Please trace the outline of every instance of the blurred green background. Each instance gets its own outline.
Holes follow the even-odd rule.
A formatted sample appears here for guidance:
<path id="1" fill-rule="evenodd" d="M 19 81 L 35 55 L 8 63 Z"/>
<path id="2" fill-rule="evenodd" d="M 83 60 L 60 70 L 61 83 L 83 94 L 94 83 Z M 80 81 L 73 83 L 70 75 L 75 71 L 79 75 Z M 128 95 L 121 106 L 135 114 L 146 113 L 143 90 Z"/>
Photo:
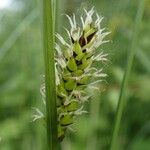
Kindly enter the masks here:
<path id="1" fill-rule="evenodd" d="M 34 113 L 33 107 L 43 108 L 43 106 L 39 90 L 42 79 L 42 75 L 44 71 L 42 41 L 42 0 L 0 0 L 0 150 L 45 150 L 46 136 L 45 127 L 39 122 L 32 122 L 32 116 Z M 64 33 L 63 26 L 69 26 L 64 24 L 67 20 L 62 14 L 66 13 L 70 15 L 74 12 L 78 15 L 82 10 L 82 8 L 90 8 L 94 5 L 98 13 L 105 17 L 102 24 L 111 33 L 109 37 L 110 41 L 109 43 L 100 48 L 109 54 L 109 62 L 104 65 L 104 69 L 108 76 L 102 86 L 105 90 L 101 93 L 95 92 L 92 99 L 87 108 L 91 114 L 84 116 L 76 122 L 77 132 L 68 134 L 62 145 L 62 150 L 108 150 L 110 142 L 117 103 L 120 90 L 120 86 L 127 61 L 127 56 L 130 50 L 137 9 L 139 0 L 59 0 L 57 15 L 57 30 L 62 33 Z M 145 7 L 143 19 L 140 28 L 140 32 L 137 45 L 136 54 L 130 76 L 125 108 L 123 114 L 117 145 L 118 150 L 150 150 L 150 0 L 145 0 Z"/>

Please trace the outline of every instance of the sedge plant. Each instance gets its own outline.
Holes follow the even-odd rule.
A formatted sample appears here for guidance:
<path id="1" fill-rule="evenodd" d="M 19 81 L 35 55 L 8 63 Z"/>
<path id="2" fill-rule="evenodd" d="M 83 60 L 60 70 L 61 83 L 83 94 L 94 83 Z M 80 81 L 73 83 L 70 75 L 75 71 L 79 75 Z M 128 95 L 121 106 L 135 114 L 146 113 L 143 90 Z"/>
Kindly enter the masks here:
<path id="1" fill-rule="evenodd" d="M 63 140 L 66 135 L 67 131 L 72 130 L 74 124 L 77 118 L 81 115 L 87 112 L 84 107 L 86 102 L 89 100 L 91 95 L 86 89 L 96 90 L 100 88 L 99 84 L 103 81 L 103 78 L 107 76 L 103 72 L 103 68 L 99 68 L 94 65 L 97 62 L 101 64 L 107 60 L 107 54 L 103 53 L 103 51 L 98 51 L 99 46 L 109 41 L 103 39 L 110 33 L 105 31 L 105 28 L 101 28 L 101 23 L 103 19 L 99 14 L 95 12 L 94 7 L 88 11 L 84 8 L 84 15 L 80 17 L 81 20 L 81 24 L 77 23 L 75 13 L 71 17 L 67 15 L 65 16 L 69 19 L 70 29 L 65 28 L 67 37 L 65 40 L 60 34 L 56 33 L 57 42 L 55 44 L 55 67 L 56 91 L 57 99 L 56 97 L 57 119 L 57 137 L 60 142 Z M 45 88 L 47 83 L 44 82 L 41 87 L 41 92 L 43 100 L 45 104 L 46 92 Z M 39 118 L 43 118 L 45 117 L 44 113 L 40 113 L 38 109 L 38 115 L 33 119 L 35 120 Z"/>

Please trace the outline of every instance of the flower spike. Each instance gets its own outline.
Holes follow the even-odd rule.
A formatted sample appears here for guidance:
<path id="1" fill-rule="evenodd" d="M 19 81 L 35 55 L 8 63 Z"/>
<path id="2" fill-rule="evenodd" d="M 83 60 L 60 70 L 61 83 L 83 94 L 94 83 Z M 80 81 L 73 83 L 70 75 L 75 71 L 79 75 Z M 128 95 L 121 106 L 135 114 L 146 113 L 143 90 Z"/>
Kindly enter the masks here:
<path id="1" fill-rule="evenodd" d="M 66 135 L 67 130 L 71 129 L 71 125 L 75 122 L 76 118 L 83 114 L 88 112 L 84 108 L 85 103 L 88 101 L 91 95 L 87 92 L 86 88 L 90 88 L 95 90 L 99 90 L 99 85 L 107 75 L 104 73 L 102 68 L 96 68 L 93 66 L 95 62 L 101 63 L 107 60 L 107 55 L 100 51 L 97 55 L 96 49 L 104 43 L 109 42 L 104 40 L 104 39 L 110 32 L 105 32 L 105 28 L 101 28 L 101 23 L 104 18 L 95 13 L 94 6 L 89 12 L 84 8 L 85 16 L 86 17 L 80 16 L 82 27 L 77 25 L 75 13 L 72 18 L 70 16 L 66 15 L 68 19 L 70 24 L 70 28 L 69 30 L 65 28 L 69 41 L 65 40 L 61 35 L 57 33 L 56 36 L 58 40 L 55 47 L 56 51 L 55 56 L 56 90 L 57 94 L 57 113 L 58 141 L 62 141 Z M 44 115 L 37 110 L 39 116 L 34 115 L 34 120 L 41 119 Z M 46 85 L 42 84 L 41 89 L 41 93 L 43 98 L 45 98 L 45 86 Z"/>

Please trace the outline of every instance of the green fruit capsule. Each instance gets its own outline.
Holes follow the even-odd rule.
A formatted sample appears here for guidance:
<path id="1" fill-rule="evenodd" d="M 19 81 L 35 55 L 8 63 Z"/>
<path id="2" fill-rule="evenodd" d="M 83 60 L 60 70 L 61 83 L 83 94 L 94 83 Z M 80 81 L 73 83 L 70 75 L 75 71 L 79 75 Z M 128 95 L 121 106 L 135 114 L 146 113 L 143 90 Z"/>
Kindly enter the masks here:
<path id="1" fill-rule="evenodd" d="M 58 134 L 58 139 L 60 142 L 64 139 L 65 135 L 65 131 L 64 127 L 63 127 L 60 125 L 59 124 L 57 128 Z"/>
<path id="2" fill-rule="evenodd" d="M 58 85 L 57 88 L 57 95 L 63 98 L 64 98 L 64 95 L 68 95 L 67 91 L 65 90 L 64 85 L 63 83 L 62 83 Z"/>
<path id="3" fill-rule="evenodd" d="M 75 100 L 75 101 L 70 102 L 66 107 L 68 112 L 75 111 L 79 108 L 79 102 Z"/>
<path id="4" fill-rule="evenodd" d="M 70 73 L 70 71 L 66 68 L 64 68 L 63 73 L 65 75 Z"/>
<path id="5" fill-rule="evenodd" d="M 67 126 L 73 123 L 73 116 L 69 114 L 65 114 L 67 115 L 63 115 L 60 120 L 60 124 L 63 126 Z"/>
<path id="6" fill-rule="evenodd" d="M 81 90 L 85 89 L 85 85 L 78 85 L 76 88 L 76 90 Z"/>
<path id="7" fill-rule="evenodd" d="M 90 78 L 89 76 L 84 76 L 86 77 L 80 78 L 82 79 L 77 82 L 80 84 L 87 84 Z"/>
<path id="8" fill-rule="evenodd" d="M 82 70 L 78 70 L 74 72 L 71 74 L 74 76 L 80 76 L 85 72 Z"/>
<path id="9" fill-rule="evenodd" d="M 75 42 L 73 46 L 73 51 L 78 55 L 82 53 L 82 49 L 79 43 L 80 42 Z"/>
<path id="10" fill-rule="evenodd" d="M 63 73 L 63 79 L 66 80 L 70 79 L 71 75 L 70 71 L 66 68 L 64 68 Z"/>
<path id="11" fill-rule="evenodd" d="M 58 97 L 57 98 L 56 103 L 57 107 L 60 107 L 62 103 L 62 99 Z"/>
<path id="12" fill-rule="evenodd" d="M 91 28 L 91 29 L 86 32 L 85 31 L 84 37 L 86 38 L 91 35 L 98 30 L 94 28 Z"/>
<path id="13" fill-rule="evenodd" d="M 77 66 L 75 61 L 74 58 L 70 58 L 67 63 L 67 66 L 70 71 L 76 71 L 77 70 Z"/>
<path id="14" fill-rule="evenodd" d="M 75 80 L 69 79 L 71 80 L 68 80 L 65 84 L 65 89 L 69 91 L 71 91 L 76 88 L 76 84 L 77 85 Z"/>
<path id="15" fill-rule="evenodd" d="M 83 70 L 89 66 L 91 64 L 91 60 L 89 59 L 82 59 L 82 64 L 78 66 L 78 69 Z"/>
<path id="16" fill-rule="evenodd" d="M 80 53 L 82 54 L 78 54 L 75 58 L 78 62 L 79 61 L 84 57 L 85 53 Z"/>
<path id="17" fill-rule="evenodd" d="M 72 73 L 67 73 L 69 74 L 64 74 L 63 77 L 64 80 L 67 81 L 72 77 L 71 74 Z"/>
<path id="18" fill-rule="evenodd" d="M 91 47 L 94 43 L 95 42 L 94 37 L 93 38 L 89 43 L 82 47 L 82 49 L 86 49 Z"/>
<path id="19" fill-rule="evenodd" d="M 87 59 L 93 56 L 94 52 L 92 52 L 94 51 L 90 52 L 86 54 L 85 54 L 84 58 Z"/>
<path id="20" fill-rule="evenodd" d="M 59 116 L 60 113 L 66 112 L 64 111 L 67 111 L 65 107 L 63 106 L 59 106 L 61 107 L 57 108 L 57 112 Z"/>

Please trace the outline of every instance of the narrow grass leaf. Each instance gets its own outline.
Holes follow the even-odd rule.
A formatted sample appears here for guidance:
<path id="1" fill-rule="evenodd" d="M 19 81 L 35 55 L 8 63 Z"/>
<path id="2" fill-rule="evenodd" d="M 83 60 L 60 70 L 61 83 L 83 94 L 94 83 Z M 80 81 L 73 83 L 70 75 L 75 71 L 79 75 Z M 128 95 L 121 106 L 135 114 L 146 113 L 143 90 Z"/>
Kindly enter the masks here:
<path id="1" fill-rule="evenodd" d="M 138 34 L 140 29 L 140 25 L 141 23 L 144 10 L 144 8 L 145 0 L 139 0 L 139 2 L 137 14 L 135 20 L 135 25 L 134 30 L 133 37 L 131 45 L 131 48 L 129 54 L 126 68 L 123 79 L 122 83 L 121 88 L 119 99 L 116 115 L 116 117 L 114 127 L 111 141 L 110 150 L 116 150 L 116 146 L 117 142 L 118 134 L 120 126 L 122 115 L 124 107 L 125 93 L 126 93 L 128 81 L 132 66 L 132 65 L 136 51 L 136 47 L 138 40 Z"/>

